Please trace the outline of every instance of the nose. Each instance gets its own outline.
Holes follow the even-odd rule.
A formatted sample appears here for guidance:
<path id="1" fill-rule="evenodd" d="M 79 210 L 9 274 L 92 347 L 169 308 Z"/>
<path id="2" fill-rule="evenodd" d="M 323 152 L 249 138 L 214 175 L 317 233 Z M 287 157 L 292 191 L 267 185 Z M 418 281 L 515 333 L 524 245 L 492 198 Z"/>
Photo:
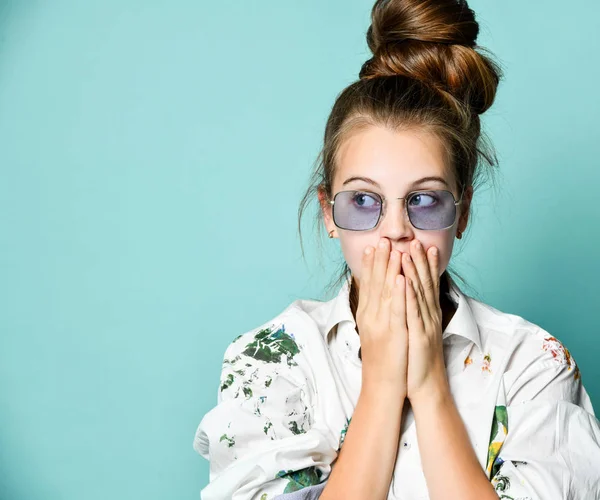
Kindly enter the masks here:
<path id="1" fill-rule="evenodd" d="M 379 223 L 380 233 L 380 237 L 385 237 L 390 239 L 390 241 L 407 239 L 410 240 L 414 237 L 414 229 L 410 222 L 406 212 L 404 199 L 394 199 L 388 201 Z"/>

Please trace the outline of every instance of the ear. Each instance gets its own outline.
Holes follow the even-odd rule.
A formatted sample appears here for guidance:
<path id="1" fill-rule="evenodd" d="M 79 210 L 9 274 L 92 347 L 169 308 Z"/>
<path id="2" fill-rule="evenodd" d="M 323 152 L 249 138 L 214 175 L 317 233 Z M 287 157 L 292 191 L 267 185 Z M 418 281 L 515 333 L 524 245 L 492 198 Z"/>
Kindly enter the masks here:
<path id="1" fill-rule="evenodd" d="M 327 233 L 330 233 L 333 229 L 335 232 L 336 227 L 333 221 L 332 210 L 333 206 L 327 201 L 328 197 L 326 192 L 322 185 L 318 187 L 318 197 Z"/>
<path id="2" fill-rule="evenodd" d="M 465 189 L 462 199 L 460 206 L 459 204 L 460 215 L 458 223 L 458 231 L 464 233 L 466 229 L 468 222 L 470 214 L 470 207 L 473 195 L 473 186 L 471 185 Z"/>

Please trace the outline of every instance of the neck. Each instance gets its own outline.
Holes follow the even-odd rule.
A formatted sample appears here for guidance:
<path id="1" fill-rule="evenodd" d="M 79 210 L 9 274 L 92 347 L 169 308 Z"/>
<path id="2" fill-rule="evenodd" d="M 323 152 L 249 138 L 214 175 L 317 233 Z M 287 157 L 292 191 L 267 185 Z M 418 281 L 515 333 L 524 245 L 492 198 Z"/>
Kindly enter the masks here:
<path id="1" fill-rule="evenodd" d="M 456 307 L 452 301 L 448 296 L 449 289 L 448 276 L 446 272 L 444 272 L 440 281 L 440 305 L 442 313 L 442 333 L 450 322 L 456 311 Z"/>

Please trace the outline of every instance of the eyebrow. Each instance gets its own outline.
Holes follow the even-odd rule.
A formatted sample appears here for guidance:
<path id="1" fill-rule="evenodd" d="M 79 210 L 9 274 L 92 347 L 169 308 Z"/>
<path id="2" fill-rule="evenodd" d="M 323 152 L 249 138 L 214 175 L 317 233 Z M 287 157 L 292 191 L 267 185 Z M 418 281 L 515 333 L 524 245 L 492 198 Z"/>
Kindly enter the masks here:
<path id="1" fill-rule="evenodd" d="M 449 187 L 450 187 L 447 181 L 441 177 L 437 176 L 427 176 L 429 177 L 424 177 L 415 181 L 408 186 L 411 188 L 424 182 L 431 181 L 437 181 L 442 183 Z M 374 180 L 367 177 L 357 176 L 352 176 L 343 182 L 343 186 L 351 182 L 356 181 L 362 181 L 373 185 L 381 189 L 381 186 Z"/>

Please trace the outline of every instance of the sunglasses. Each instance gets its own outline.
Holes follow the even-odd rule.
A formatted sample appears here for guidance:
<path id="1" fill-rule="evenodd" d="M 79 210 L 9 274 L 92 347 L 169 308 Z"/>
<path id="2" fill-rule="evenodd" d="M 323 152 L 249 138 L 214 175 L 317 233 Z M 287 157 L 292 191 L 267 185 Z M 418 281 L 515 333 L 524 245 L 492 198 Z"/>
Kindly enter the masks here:
<path id="1" fill-rule="evenodd" d="M 412 226 L 420 230 L 440 230 L 450 228 L 454 223 L 458 204 L 462 202 L 462 192 L 460 199 L 456 201 L 452 192 L 445 190 L 422 190 L 410 192 L 403 198 L 396 198 L 404 200 L 405 211 Z M 327 200 L 329 204 L 333 205 L 333 219 L 336 226 L 342 229 L 356 231 L 370 230 L 376 227 L 385 213 L 386 201 L 385 197 L 373 192 L 352 190 L 338 192 L 332 200 Z"/>

